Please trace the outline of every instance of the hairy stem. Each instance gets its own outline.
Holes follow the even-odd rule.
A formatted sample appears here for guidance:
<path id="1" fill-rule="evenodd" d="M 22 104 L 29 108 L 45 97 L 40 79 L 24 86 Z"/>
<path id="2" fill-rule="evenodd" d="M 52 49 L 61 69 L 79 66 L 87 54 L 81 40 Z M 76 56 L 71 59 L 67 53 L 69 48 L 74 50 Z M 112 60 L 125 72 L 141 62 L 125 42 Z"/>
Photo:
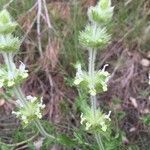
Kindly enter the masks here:
<path id="1" fill-rule="evenodd" d="M 96 139 L 100 150 L 104 150 L 104 147 L 102 142 L 101 137 L 99 133 L 95 133 L 95 137 Z"/>
<path id="2" fill-rule="evenodd" d="M 89 75 L 92 79 L 94 77 L 95 67 L 95 63 L 97 51 L 97 49 L 92 48 L 94 49 L 89 49 L 89 69 L 88 67 L 89 71 Z M 96 109 L 97 98 L 96 96 L 90 95 L 91 104 L 91 108 L 93 112 L 94 118 L 95 116 L 96 111 L 97 107 Z M 101 137 L 99 133 L 95 133 L 95 137 L 99 147 L 99 150 L 104 150 L 104 147 L 102 143 Z M 97 27 L 98 26 L 94 25 L 93 37 L 95 35 L 97 28 Z M 94 88 L 94 85 L 93 86 Z"/>
<path id="3" fill-rule="evenodd" d="M 13 89 L 13 91 L 15 95 L 18 99 L 23 105 L 26 105 L 26 100 L 23 94 L 21 88 L 20 90 L 20 86 L 14 86 Z"/>
<path id="4" fill-rule="evenodd" d="M 91 96 L 93 95 L 90 96 L 91 102 L 91 108 L 93 111 L 94 117 L 96 113 L 96 103 L 97 101 L 96 96 Z"/>
<path id="5" fill-rule="evenodd" d="M 38 129 L 43 136 L 46 137 L 56 140 L 57 140 L 56 137 L 53 136 L 47 133 L 40 122 L 41 121 L 37 119 L 37 120 L 34 121 L 35 124 Z"/>
<path id="6" fill-rule="evenodd" d="M 94 77 L 95 67 L 96 52 L 96 49 L 90 49 L 89 52 L 89 75 L 92 79 Z M 96 100 L 97 102 L 96 96 L 90 95 L 91 105 L 91 107 L 95 115 L 96 105 Z M 94 85 L 93 86 L 94 88 Z"/>
<path id="7" fill-rule="evenodd" d="M 4 60 L 4 61 L 7 67 L 8 72 L 12 72 L 13 73 L 14 72 L 13 69 L 15 66 L 13 61 L 13 57 L 12 53 L 8 53 L 4 52 L 2 53 Z"/>

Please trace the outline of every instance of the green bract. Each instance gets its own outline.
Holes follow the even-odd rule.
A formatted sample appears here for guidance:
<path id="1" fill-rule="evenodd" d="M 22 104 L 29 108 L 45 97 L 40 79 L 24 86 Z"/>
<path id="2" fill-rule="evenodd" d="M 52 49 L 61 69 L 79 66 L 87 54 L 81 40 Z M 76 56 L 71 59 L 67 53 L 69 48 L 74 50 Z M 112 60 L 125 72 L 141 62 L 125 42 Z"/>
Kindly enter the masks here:
<path id="1" fill-rule="evenodd" d="M 110 7 L 111 7 L 111 0 L 101 0 L 98 2 L 98 6 L 102 9 L 106 9 Z"/>
<path id="2" fill-rule="evenodd" d="M 110 114 L 111 112 L 108 113 L 108 115 L 103 114 L 100 110 L 96 109 L 98 110 L 95 110 L 95 113 L 92 112 L 94 111 L 89 108 L 86 108 L 86 109 L 85 113 L 82 113 L 81 116 L 81 124 L 85 124 L 85 129 L 91 131 L 100 131 L 98 130 L 105 132 L 106 132 L 109 125 L 109 122 L 112 120 L 108 117 L 110 117 Z"/>
<path id="3" fill-rule="evenodd" d="M 14 37 L 10 34 L 6 34 L 8 35 L 0 35 L 0 51 L 9 52 L 15 51 L 19 49 L 20 45 L 20 42 L 18 38 L 16 37 Z"/>
<path id="4" fill-rule="evenodd" d="M 45 105 L 44 105 L 41 97 L 40 103 L 37 97 L 33 97 L 29 95 L 29 96 L 26 97 L 27 100 L 26 105 L 22 105 L 24 104 L 20 103 L 20 100 L 17 100 L 17 102 L 19 106 L 18 111 L 14 112 L 16 111 L 11 112 L 14 114 L 19 118 L 21 119 L 24 125 L 26 125 L 31 122 L 37 119 L 41 119 L 42 117 L 42 113 L 41 113 L 42 111 L 45 107 Z"/>
<path id="5" fill-rule="evenodd" d="M 96 48 L 101 47 L 101 48 L 106 45 L 109 41 L 110 40 L 110 36 L 111 35 L 107 34 L 107 32 L 106 28 L 103 28 L 99 26 L 91 25 L 87 25 L 84 31 L 80 32 L 79 39 L 79 40 L 82 46 L 83 45 L 85 47 L 92 48 Z"/>
<path id="6" fill-rule="evenodd" d="M 111 7 L 111 1 L 109 0 L 100 0 L 100 1 L 94 8 L 93 6 L 88 9 L 88 15 L 89 19 L 91 22 L 101 24 L 101 25 L 109 22 L 111 19 L 113 15 L 113 11 L 114 7 Z"/>
<path id="7" fill-rule="evenodd" d="M 78 66 L 76 75 L 75 79 L 74 84 L 81 86 L 82 89 L 87 89 L 89 91 L 90 95 L 94 95 L 93 96 L 100 92 L 107 91 L 107 82 L 109 77 L 109 73 L 106 71 L 104 71 L 104 69 L 97 71 L 98 72 L 95 71 L 93 76 L 89 76 L 89 74 L 88 73 L 81 70 L 81 66 Z"/>
<path id="8" fill-rule="evenodd" d="M 9 70 L 8 72 L 7 69 L 5 69 L 1 67 L 0 72 L 0 87 L 11 87 L 18 84 L 23 80 L 28 77 L 28 70 L 25 70 L 25 66 L 22 62 L 21 65 L 20 64 L 19 69 L 15 68 L 12 68 L 12 71 Z"/>
<path id="9" fill-rule="evenodd" d="M 12 22 L 11 16 L 10 15 L 8 11 L 6 10 L 2 10 L 0 13 L 0 34 L 7 34 L 12 33 L 15 29 L 17 25 L 17 23 L 16 22 Z"/>
<path id="10" fill-rule="evenodd" d="M 8 23 L 5 25 L 4 25 L 0 23 L 0 34 L 7 34 L 12 33 L 15 29 L 17 24 L 15 23 Z"/>

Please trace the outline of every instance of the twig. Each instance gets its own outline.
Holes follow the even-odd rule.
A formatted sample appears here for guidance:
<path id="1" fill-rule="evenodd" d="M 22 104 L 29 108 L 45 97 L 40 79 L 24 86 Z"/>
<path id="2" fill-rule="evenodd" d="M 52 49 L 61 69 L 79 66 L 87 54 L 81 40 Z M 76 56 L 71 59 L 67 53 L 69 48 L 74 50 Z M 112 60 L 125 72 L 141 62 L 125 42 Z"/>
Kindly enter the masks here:
<path id="1" fill-rule="evenodd" d="M 41 20 L 42 6 L 42 0 L 38 0 L 38 6 L 37 19 L 37 30 L 38 38 L 37 36 L 38 40 L 38 48 L 41 58 L 43 55 L 42 50 L 41 37 L 41 30 L 40 32 L 41 28 Z"/>
<path id="2" fill-rule="evenodd" d="M 49 18 L 48 11 L 46 4 L 46 2 L 47 1 L 43 0 L 43 4 L 45 12 L 46 19 L 48 26 L 49 29 L 53 28 L 52 27 L 51 23 Z"/>
<path id="3" fill-rule="evenodd" d="M 3 6 L 3 9 L 5 9 L 15 0 L 10 0 L 8 3 Z"/>
<path id="4" fill-rule="evenodd" d="M 36 15 L 34 19 L 33 19 L 32 23 L 26 32 L 23 38 L 21 39 L 21 43 L 25 40 L 32 28 L 37 19 L 37 17 Z"/>

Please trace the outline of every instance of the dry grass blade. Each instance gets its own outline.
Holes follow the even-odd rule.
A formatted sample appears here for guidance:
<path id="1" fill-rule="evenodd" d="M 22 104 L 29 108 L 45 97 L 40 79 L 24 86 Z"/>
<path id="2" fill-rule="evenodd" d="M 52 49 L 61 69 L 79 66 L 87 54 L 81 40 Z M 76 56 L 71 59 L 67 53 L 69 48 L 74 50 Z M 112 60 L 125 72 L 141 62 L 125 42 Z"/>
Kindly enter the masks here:
<path id="1" fill-rule="evenodd" d="M 56 40 L 51 41 L 49 40 L 47 45 L 46 48 L 46 49 L 43 55 L 44 55 L 43 58 L 45 59 L 42 59 L 42 66 L 45 70 L 50 69 L 51 66 L 51 69 L 54 69 L 56 66 L 58 62 L 59 54 L 59 41 L 55 39 Z"/>

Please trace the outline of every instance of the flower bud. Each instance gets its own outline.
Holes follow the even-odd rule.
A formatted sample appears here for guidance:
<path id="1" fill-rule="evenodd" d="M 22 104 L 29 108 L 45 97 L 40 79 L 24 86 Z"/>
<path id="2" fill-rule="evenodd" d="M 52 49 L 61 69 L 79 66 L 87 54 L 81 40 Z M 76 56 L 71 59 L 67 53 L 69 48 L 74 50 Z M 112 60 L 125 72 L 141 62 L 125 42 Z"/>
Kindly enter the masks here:
<path id="1" fill-rule="evenodd" d="M 99 48 L 99 47 L 101 48 L 105 46 L 107 43 L 108 45 L 109 39 L 110 41 L 110 36 L 107 32 L 106 28 L 103 27 L 103 28 L 99 26 L 96 27 L 93 25 L 87 25 L 84 31 L 80 32 L 79 38 L 79 42 L 80 42 L 82 46 L 89 48 Z M 94 29 L 95 28 L 95 31 Z"/>
<path id="2" fill-rule="evenodd" d="M 15 29 L 17 25 L 17 23 L 16 22 L 12 22 L 12 19 L 8 11 L 4 9 L 4 11 L 3 9 L 0 13 L 0 34 L 8 34 L 12 33 Z"/>
<path id="3" fill-rule="evenodd" d="M 98 4 L 98 6 L 102 9 L 107 9 L 107 8 L 111 7 L 111 0 L 100 0 Z"/>
<path id="4" fill-rule="evenodd" d="M 111 0 L 100 0 L 100 1 L 94 8 L 93 6 L 88 9 L 88 16 L 90 21 L 95 23 L 102 24 L 100 25 L 108 23 L 111 19 L 113 15 L 113 11 L 114 7 L 111 7 Z"/>
<path id="5" fill-rule="evenodd" d="M 18 50 L 20 46 L 20 42 L 18 38 L 14 37 L 10 34 L 6 35 L 0 35 L 0 51 L 7 52 L 12 52 Z"/>

